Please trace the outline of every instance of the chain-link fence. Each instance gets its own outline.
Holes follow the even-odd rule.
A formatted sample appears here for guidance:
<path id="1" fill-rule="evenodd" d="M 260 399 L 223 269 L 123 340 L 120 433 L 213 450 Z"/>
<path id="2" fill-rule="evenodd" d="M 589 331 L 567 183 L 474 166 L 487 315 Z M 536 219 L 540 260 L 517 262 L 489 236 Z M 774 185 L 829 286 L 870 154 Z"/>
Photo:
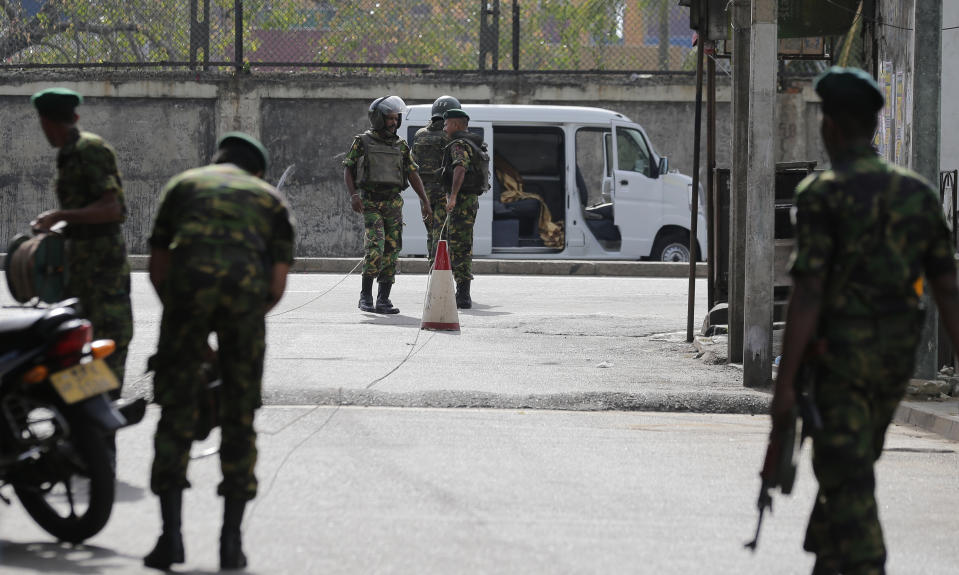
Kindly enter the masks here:
<path id="1" fill-rule="evenodd" d="M 247 67 L 263 69 L 325 67 L 454 70 L 590 71 L 670 72 L 689 71 L 695 67 L 688 10 L 669 0 L 354 0 L 0 0 L 0 67 L 57 66 Z"/>

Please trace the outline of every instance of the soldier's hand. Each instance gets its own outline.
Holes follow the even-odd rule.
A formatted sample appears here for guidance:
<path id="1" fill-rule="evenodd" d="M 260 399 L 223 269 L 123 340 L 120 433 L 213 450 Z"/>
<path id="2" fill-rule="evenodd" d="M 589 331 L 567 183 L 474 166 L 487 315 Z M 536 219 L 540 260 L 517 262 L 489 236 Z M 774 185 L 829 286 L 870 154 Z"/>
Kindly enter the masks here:
<path id="1" fill-rule="evenodd" d="M 58 213 L 58 210 L 49 210 L 42 213 L 34 220 L 30 223 L 31 227 L 34 231 L 43 232 L 49 231 L 51 227 L 61 219 Z"/>
<path id="2" fill-rule="evenodd" d="M 447 206 L 446 210 L 448 214 L 449 213 L 455 208 L 456 202 L 456 195 L 448 195 L 447 198 Z"/>
<path id="3" fill-rule="evenodd" d="M 795 388 L 791 381 L 778 380 L 775 385 L 775 389 L 770 408 L 774 430 L 789 424 L 793 418 L 794 408 L 796 403 Z"/>
<path id="4" fill-rule="evenodd" d="M 362 214 L 364 210 L 363 211 L 363 206 L 362 201 L 360 195 L 357 193 L 351 196 L 351 207 L 354 212 Z"/>
<path id="5" fill-rule="evenodd" d="M 424 222 L 429 222 L 432 216 L 432 212 L 430 206 L 425 202 L 420 201 L 421 211 Z"/>

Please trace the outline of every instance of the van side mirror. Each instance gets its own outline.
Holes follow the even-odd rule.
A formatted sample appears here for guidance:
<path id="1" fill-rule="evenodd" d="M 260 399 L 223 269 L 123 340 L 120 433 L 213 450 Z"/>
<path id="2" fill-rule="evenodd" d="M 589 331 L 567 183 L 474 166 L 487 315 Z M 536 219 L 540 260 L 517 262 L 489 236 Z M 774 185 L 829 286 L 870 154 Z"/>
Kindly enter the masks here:
<path id="1" fill-rule="evenodd" d="M 668 173 L 669 162 L 667 157 L 659 157 L 658 174 L 663 175 Z"/>

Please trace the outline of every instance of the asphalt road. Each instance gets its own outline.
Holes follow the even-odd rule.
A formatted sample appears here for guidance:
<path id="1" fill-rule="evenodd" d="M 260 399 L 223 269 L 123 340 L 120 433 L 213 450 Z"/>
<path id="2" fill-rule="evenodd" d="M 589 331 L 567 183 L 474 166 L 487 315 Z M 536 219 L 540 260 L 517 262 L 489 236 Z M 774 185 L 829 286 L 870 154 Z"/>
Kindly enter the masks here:
<path id="1" fill-rule="evenodd" d="M 264 384 L 264 403 L 288 405 L 339 404 L 432 407 L 485 407 L 575 409 L 628 409 L 762 413 L 769 396 L 742 388 L 742 372 L 732 367 L 708 365 L 694 358 L 695 349 L 685 342 L 687 280 L 625 277 L 479 275 L 473 283 L 474 309 L 459 311 L 460 333 L 419 331 L 428 275 L 402 274 L 393 288 L 392 300 L 402 313 L 390 316 L 361 313 L 357 308 L 360 277 L 335 274 L 292 274 L 286 295 L 268 319 L 268 342 Z M 150 393 L 150 377 L 143 375 L 148 357 L 155 351 L 161 308 L 144 272 L 132 274 L 135 332 L 127 362 L 126 393 Z M 697 328 L 705 312 L 705 280 L 697 281 Z M 15 314 L 19 310 L 3 308 L 0 316 Z M 13 303 L 4 290 L 0 303 Z"/>
<path id="2" fill-rule="evenodd" d="M 769 422 L 762 416 L 525 410 L 382 408 L 278 406 L 265 408 L 258 416 L 260 494 L 245 521 L 245 543 L 251 564 L 247 572 L 267 574 L 445 574 L 449 573 L 570 574 L 802 574 L 811 571 L 812 557 L 801 550 L 802 535 L 815 488 L 806 451 L 793 497 L 776 499 L 755 556 L 742 548 L 754 530 L 758 474 Z M 941 574 L 954 572 L 959 559 L 955 538 L 959 508 L 956 443 L 901 427 L 893 427 L 878 467 L 878 489 L 889 552 L 889 574 Z M 18 504 L 0 509 L 0 570 L 6 575 L 34 573 L 104 574 L 156 573 L 141 567 L 142 556 L 150 550 L 159 530 L 157 502 L 147 491 L 155 410 L 146 421 L 120 435 L 120 500 L 106 529 L 80 548 L 59 545 L 32 523 Z M 188 562 L 176 571 L 191 573 L 216 572 L 220 503 L 214 492 L 220 470 L 215 457 L 193 461 L 189 473 L 194 487 L 185 493 L 184 529 Z M 197 453 L 216 443 L 215 438 L 195 448 Z"/>

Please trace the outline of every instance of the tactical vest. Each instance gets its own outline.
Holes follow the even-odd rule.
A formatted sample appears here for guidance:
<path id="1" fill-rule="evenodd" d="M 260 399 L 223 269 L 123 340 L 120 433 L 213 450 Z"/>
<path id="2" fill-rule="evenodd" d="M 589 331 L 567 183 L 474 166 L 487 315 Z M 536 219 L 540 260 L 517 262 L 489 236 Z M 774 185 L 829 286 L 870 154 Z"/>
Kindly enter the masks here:
<path id="1" fill-rule="evenodd" d="M 439 184 L 442 180 L 443 161 L 444 149 L 447 143 L 448 139 L 443 129 L 433 130 L 425 127 L 417 132 L 414 138 L 412 150 L 413 157 L 419 168 L 418 173 L 425 184 Z"/>
<path id="2" fill-rule="evenodd" d="M 443 176 L 447 187 L 452 185 L 453 168 L 451 155 L 452 151 L 451 146 L 457 142 L 462 142 L 468 145 L 473 152 L 462 184 L 460 189 L 460 193 L 479 195 L 484 193 L 490 188 L 489 167 L 490 158 L 486 144 L 478 134 L 461 131 L 453 135 L 453 140 L 446 145 L 444 153 Z"/>
<path id="3" fill-rule="evenodd" d="M 402 149 L 395 145 L 373 137 L 368 132 L 355 136 L 363 142 L 364 154 L 358 158 L 356 166 L 356 186 L 366 189 L 391 188 L 405 188 L 407 184 L 404 166 L 404 155 Z"/>

